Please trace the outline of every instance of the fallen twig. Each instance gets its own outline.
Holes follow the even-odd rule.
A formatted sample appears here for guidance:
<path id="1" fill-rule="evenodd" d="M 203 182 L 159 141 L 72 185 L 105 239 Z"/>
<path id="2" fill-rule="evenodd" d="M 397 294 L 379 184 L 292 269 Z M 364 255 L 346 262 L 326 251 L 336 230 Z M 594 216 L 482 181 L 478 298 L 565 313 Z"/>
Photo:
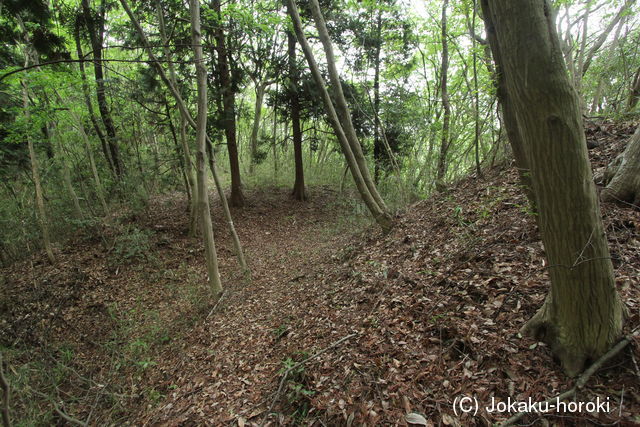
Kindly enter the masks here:
<path id="1" fill-rule="evenodd" d="M 218 300 L 209 313 L 206 317 L 205 319 L 207 319 L 211 316 L 222 301 L 224 298 L 227 292 L 228 291 L 223 291 L 223 292 Z"/>
<path id="2" fill-rule="evenodd" d="M 271 412 L 281 393 L 287 378 L 290 372 L 305 364 L 309 361 L 316 358 L 345 341 L 359 335 L 359 333 L 353 333 L 342 338 L 336 341 L 330 345 L 301 361 L 286 369 L 280 381 L 278 388 L 274 397 L 261 423 L 260 422 L 260 427 L 263 427 L 266 422 L 268 417 Z"/>
<path id="3" fill-rule="evenodd" d="M 623 350 L 628 345 L 632 342 L 632 340 L 640 334 L 640 330 L 639 332 L 632 333 L 621 340 L 612 348 L 602 356 L 583 372 L 581 376 L 577 379 L 573 388 L 558 395 L 546 400 L 542 407 L 557 401 L 562 401 L 573 396 L 586 385 L 587 382 L 602 366 L 606 362 Z M 513 425 L 530 413 L 524 412 L 520 412 L 499 425 L 505 427 Z"/>

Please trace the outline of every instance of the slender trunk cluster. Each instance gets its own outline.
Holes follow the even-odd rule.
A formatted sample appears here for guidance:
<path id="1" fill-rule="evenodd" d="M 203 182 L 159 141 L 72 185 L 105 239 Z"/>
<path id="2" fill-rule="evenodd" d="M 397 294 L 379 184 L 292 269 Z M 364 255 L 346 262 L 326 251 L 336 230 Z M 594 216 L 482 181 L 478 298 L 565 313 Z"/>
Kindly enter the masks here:
<path id="1" fill-rule="evenodd" d="M 194 121 L 180 93 L 167 76 L 164 70 L 158 61 L 143 30 L 128 4 L 127 0 L 120 0 L 120 2 L 135 28 L 141 40 L 149 58 L 153 63 L 161 79 L 174 97 L 181 114 L 182 119 L 194 129 L 197 129 L 196 121 Z M 214 181 L 216 186 L 223 210 L 233 241 L 234 246 L 240 267 L 247 274 L 249 274 L 249 269 L 246 263 L 239 240 L 221 184 L 215 165 L 215 159 L 211 155 L 209 162 Z M 202 193 L 198 180 L 197 188 L 197 203 L 201 204 L 200 197 Z M 205 144 L 211 143 L 205 132 Z M 210 217 L 210 212 L 205 213 Z M 184 130 L 184 125 L 180 127 Z M 205 75 L 205 84 L 206 82 L 206 73 Z"/>
<path id="2" fill-rule="evenodd" d="M 204 238 L 205 252 L 210 286 L 214 296 L 218 297 L 222 292 L 222 286 L 219 274 L 217 256 L 213 236 L 213 229 L 210 212 L 207 188 L 205 159 L 206 153 L 207 94 L 207 76 L 204 62 L 201 42 L 200 21 L 200 11 L 199 0 L 190 0 L 189 4 L 191 20 L 191 28 L 197 84 L 197 109 L 196 134 L 196 144 L 197 148 L 196 161 L 198 189 L 198 206 Z"/>
<path id="3" fill-rule="evenodd" d="M 331 43 L 325 23 L 317 0 L 311 0 L 310 5 L 327 60 L 333 95 L 333 99 L 329 94 L 325 81 L 321 74 L 313 53 L 304 34 L 300 17 L 294 0 L 287 0 L 287 7 L 288 13 L 292 20 L 296 36 L 302 48 L 310 68 L 313 78 L 321 93 L 323 102 L 330 122 L 338 139 L 357 188 L 364 202 L 376 221 L 384 231 L 390 230 L 393 224 L 393 220 L 372 179 L 362 149 L 351 120 L 351 115 L 344 96 L 336 66 Z M 332 101 L 336 103 L 335 108 Z"/>

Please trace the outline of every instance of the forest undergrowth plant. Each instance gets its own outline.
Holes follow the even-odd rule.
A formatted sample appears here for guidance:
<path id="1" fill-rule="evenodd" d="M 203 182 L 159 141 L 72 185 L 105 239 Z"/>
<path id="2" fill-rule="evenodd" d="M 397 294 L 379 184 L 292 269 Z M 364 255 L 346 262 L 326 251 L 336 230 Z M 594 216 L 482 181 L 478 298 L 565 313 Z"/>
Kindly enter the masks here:
<path id="1" fill-rule="evenodd" d="M 298 423 L 306 418 L 311 407 L 310 398 L 316 393 L 310 387 L 304 364 L 299 363 L 305 360 L 311 355 L 305 351 L 298 351 L 286 358 L 282 362 L 282 366 L 279 372 L 280 375 L 287 375 L 286 383 L 285 385 L 286 389 L 284 393 L 289 413 Z"/>

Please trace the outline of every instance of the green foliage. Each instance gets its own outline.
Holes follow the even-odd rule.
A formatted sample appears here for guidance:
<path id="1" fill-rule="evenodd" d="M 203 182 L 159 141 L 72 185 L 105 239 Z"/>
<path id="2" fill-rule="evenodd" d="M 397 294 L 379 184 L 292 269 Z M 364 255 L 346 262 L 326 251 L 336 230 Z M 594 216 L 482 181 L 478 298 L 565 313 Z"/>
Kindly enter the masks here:
<path id="1" fill-rule="evenodd" d="M 152 252 L 152 240 L 154 233 L 149 230 L 142 230 L 134 226 L 127 226 L 123 232 L 115 238 L 113 249 L 114 256 L 113 261 L 117 264 L 130 264 L 134 262 L 142 262 L 154 259 Z"/>
<path id="2" fill-rule="evenodd" d="M 287 375 L 285 396 L 288 405 L 291 410 L 291 415 L 298 421 L 303 420 L 308 414 L 310 407 L 310 397 L 314 395 L 314 391 L 308 388 L 309 387 L 304 366 L 304 364 L 298 364 L 302 361 L 306 360 L 309 356 L 308 352 L 300 351 L 290 357 L 285 358 L 282 362 L 282 366 L 279 372 L 280 375 Z"/>

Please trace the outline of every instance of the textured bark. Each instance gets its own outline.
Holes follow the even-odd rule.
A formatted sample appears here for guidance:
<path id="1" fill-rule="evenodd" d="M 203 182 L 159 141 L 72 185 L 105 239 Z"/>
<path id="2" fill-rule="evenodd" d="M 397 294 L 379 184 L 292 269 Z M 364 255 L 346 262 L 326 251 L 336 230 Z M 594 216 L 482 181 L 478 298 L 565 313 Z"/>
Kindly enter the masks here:
<path id="1" fill-rule="evenodd" d="M 443 108 L 443 122 L 440 149 L 438 160 L 436 176 L 436 186 L 437 190 L 441 191 L 445 189 L 445 179 L 447 168 L 447 158 L 450 142 L 449 128 L 450 124 L 451 110 L 448 93 L 448 68 L 449 64 L 448 47 L 447 20 L 447 14 L 448 0 L 444 0 L 442 8 L 441 31 L 442 55 L 442 60 L 440 73 L 441 83 L 441 97 Z"/>
<path id="2" fill-rule="evenodd" d="M 300 123 L 300 108 L 297 90 L 298 80 L 298 70 L 296 62 L 296 54 L 295 50 L 296 44 L 296 39 L 293 33 L 287 31 L 288 49 L 289 85 L 290 116 L 292 124 L 292 133 L 294 149 L 295 175 L 295 180 L 292 192 L 292 197 L 297 200 L 306 200 L 305 186 L 304 181 L 304 170 L 302 150 L 302 133 Z"/>
<path id="3" fill-rule="evenodd" d="M 605 353 L 620 335 L 623 321 L 623 308 L 616 290 L 610 256 L 588 158 L 578 96 L 568 77 L 549 5 L 545 0 L 482 0 L 483 13 L 493 51 L 500 54 L 493 57 L 503 77 L 523 143 L 526 156 L 530 163 L 532 183 L 539 211 L 538 222 L 548 262 L 551 286 L 547 299 L 540 311 L 523 327 L 522 331 L 547 342 L 569 376 L 575 376 L 589 363 Z"/>
<path id="4" fill-rule="evenodd" d="M 630 140 L 625 150 L 620 158 L 620 162 L 617 171 L 605 189 L 601 193 L 602 200 L 606 202 L 617 202 L 630 203 L 640 210 L 640 128 L 639 126 Z"/>
<path id="5" fill-rule="evenodd" d="M 81 0 L 84 20 L 89 34 L 93 53 L 93 58 L 94 73 L 96 81 L 96 94 L 100 113 L 107 135 L 107 142 L 116 175 L 121 176 L 123 172 L 123 168 L 120 156 L 115 127 L 108 106 L 106 96 L 104 80 L 104 74 L 102 66 L 102 47 L 104 28 L 104 19 L 101 19 L 97 26 L 93 18 L 91 9 L 89 5 L 89 0 Z"/>
<path id="6" fill-rule="evenodd" d="M 330 123 L 337 137 L 359 193 L 363 201 L 380 227 L 385 231 L 389 231 L 393 225 L 393 221 L 384 204 L 381 205 L 371 191 L 371 187 L 376 190 L 364 161 L 364 170 L 360 166 L 364 158 L 358 141 L 356 148 L 352 144 L 353 140 L 348 138 L 333 103 L 310 46 L 304 34 L 300 17 L 294 0 L 287 0 L 287 11 L 292 20 L 296 36 L 306 57 L 313 78 L 321 93 L 323 103 Z M 341 101 L 336 101 L 336 104 L 342 104 L 341 114 L 345 113 L 346 102 L 343 96 Z M 346 111 L 345 128 L 351 123 L 348 107 Z M 313 6 L 316 15 L 321 15 L 316 1 Z M 326 56 L 330 63 L 334 59 L 330 49 Z M 326 44 L 328 37 L 325 26 L 322 34 Z M 334 80 L 338 75 L 333 62 L 333 69 L 332 73 Z M 355 152 L 360 149 L 360 162 Z M 356 135 L 351 126 L 352 137 Z M 378 193 L 377 197 L 381 199 Z"/>
<path id="7" fill-rule="evenodd" d="M 218 269 L 218 264 L 209 205 L 207 188 L 205 154 L 206 144 L 207 100 L 207 76 L 204 62 L 201 42 L 200 21 L 200 11 L 199 0 L 190 0 L 189 5 L 191 20 L 191 28 L 197 83 L 197 104 L 198 110 L 196 123 L 197 167 L 198 195 L 198 202 L 201 225 L 203 233 L 209 282 L 214 297 L 219 297 L 222 292 L 222 286 Z"/>
<path id="8" fill-rule="evenodd" d="M 235 94 L 232 85 L 225 36 L 222 26 L 222 16 L 220 6 L 220 0 L 213 0 L 211 4 L 219 20 L 217 25 L 214 30 L 214 35 L 216 44 L 215 47 L 217 55 L 217 69 L 220 89 L 222 96 L 222 122 L 224 129 L 227 145 L 230 165 L 231 179 L 231 187 L 230 202 L 232 206 L 241 207 L 245 204 L 241 180 L 239 159 L 238 155 L 235 113 Z"/>

